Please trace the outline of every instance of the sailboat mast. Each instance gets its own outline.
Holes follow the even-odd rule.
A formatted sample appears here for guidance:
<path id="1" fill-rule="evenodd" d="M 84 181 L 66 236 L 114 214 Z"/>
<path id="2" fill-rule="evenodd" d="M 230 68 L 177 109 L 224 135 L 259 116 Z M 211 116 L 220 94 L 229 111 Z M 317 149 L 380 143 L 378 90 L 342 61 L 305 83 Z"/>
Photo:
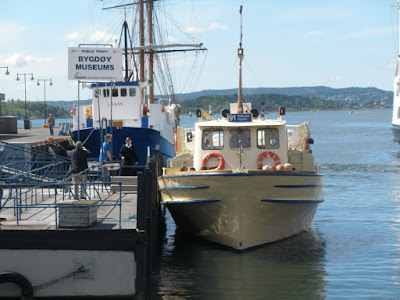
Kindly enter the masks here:
<path id="1" fill-rule="evenodd" d="M 144 47 L 144 0 L 140 0 L 139 3 L 139 11 L 140 37 L 140 46 L 143 47 Z M 145 53 L 144 50 L 141 50 L 140 53 L 140 76 L 139 80 L 140 82 L 144 82 L 145 80 L 145 66 L 144 57 Z"/>
<path id="2" fill-rule="evenodd" d="M 239 66 L 239 78 L 238 97 L 238 103 L 237 105 L 238 113 L 243 113 L 243 108 L 242 89 L 242 61 L 244 57 L 243 53 L 242 42 L 242 13 L 243 7 L 241 4 L 240 9 L 240 41 L 238 50 Z"/>
<path id="3" fill-rule="evenodd" d="M 123 23 L 124 31 L 124 37 L 125 43 L 124 47 L 125 51 L 125 82 L 129 81 L 128 80 L 129 75 L 128 72 L 128 36 L 127 37 L 128 25 L 126 19 L 126 7 L 124 7 L 124 25 Z"/>
<path id="4" fill-rule="evenodd" d="M 149 102 L 150 104 L 154 103 L 154 93 L 153 70 L 154 54 L 152 49 L 150 49 L 149 56 L 149 71 L 148 69 L 149 75 Z M 151 47 L 153 43 L 153 0 L 149 0 L 148 3 L 148 42 Z"/>

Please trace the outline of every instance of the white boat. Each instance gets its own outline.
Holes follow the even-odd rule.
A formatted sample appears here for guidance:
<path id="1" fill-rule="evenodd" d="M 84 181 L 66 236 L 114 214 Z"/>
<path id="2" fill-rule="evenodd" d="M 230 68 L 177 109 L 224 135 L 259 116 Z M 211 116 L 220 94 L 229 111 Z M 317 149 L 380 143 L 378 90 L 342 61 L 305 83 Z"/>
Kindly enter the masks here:
<path id="1" fill-rule="evenodd" d="M 394 141 L 398 143 L 400 143 L 400 68 L 400 55 L 398 55 L 396 68 L 394 80 L 394 90 L 393 105 L 392 122 L 391 127 Z M 398 9 L 399 15 L 400 17 L 400 0 L 398 0 L 396 4 L 393 6 Z M 399 44 L 400 42 L 400 36 L 399 38 Z"/>
<path id="2" fill-rule="evenodd" d="M 315 166 L 310 146 L 313 142 L 309 135 L 309 123 L 293 126 L 280 119 L 285 110 L 281 108 L 279 120 L 268 120 L 248 103 L 243 103 L 241 77 L 243 50 L 241 42 L 238 53 L 239 59 L 239 79 L 238 102 L 230 105 L 230 110 L 223 110 L 221 119 L 215 120 L 202 109 L 200 114 L 206 117 L 208 121 L 199 120 L 193 129 L 178 128 L 178 156 L 168 161 L 168 166 L 158 180 L 163 202 L 167 207 L 180 230 L 219 244 L 238 250 L 242 250 L 289 237 L 307 229 L 311 224 L 318 205 L 323 201 L 322 196 L 324 177 Z"/>

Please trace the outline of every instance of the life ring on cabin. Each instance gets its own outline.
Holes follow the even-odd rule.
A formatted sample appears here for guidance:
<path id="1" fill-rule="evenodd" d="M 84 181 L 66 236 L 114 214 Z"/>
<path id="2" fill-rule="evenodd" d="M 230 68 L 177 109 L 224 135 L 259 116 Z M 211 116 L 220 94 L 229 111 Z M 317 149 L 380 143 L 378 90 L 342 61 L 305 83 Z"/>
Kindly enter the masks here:
<path id="1" fill-rule="evenodd" d="M 71 116 L 74 116 L 75 114 L 75 108 L 71 108 L 70 111 Z"/>
<path id="2" fill-rule="evenodd" d="M 276 170 L 276 167 L 281 164 L 281 162 L 279 156 L 273 152 L 269 152 L 263 152 L 258 156 L 257 161 L 257 166 L 259 169 L 263 167 L 263 160 L 268 157 L 274 160 L 275 161 L 275 165 L 273 169 Z"/>
<path id="3" fill-rule="evenodd" d="M 217 152 L 210 152 L 204 156 L 201 163 L 201 167 L 206 167 L 211 170 L 223 170 L 225 166 L 225 161 L 222 155 L 223 154 L 221 154 Z M 207 167 L 207 162 L 208 162 L 210 158 L 218 158 L 219 160 L 219 164 L 214 166 Z"/>
<path id="4" fill-rule="evenodd" d="M 179 151 L 178 147 L 179 149 L 178 145 L 177 130 L 175 130 L 174 134 L 174 138 L 175 150 L 176 154 L 178 154 L 178 149 Z"/>
<path id="5" fill-rule="evenodd" d="M 20 274 L 15 272 L 4 272 L 0 273 L 0 285 L 3 283 L 13 283 L 19 286 L 21 290 L 21 296 L 25 299 L 33 299 L 33 295 L 34 291 L 32 285 L 27 278 Z"/>

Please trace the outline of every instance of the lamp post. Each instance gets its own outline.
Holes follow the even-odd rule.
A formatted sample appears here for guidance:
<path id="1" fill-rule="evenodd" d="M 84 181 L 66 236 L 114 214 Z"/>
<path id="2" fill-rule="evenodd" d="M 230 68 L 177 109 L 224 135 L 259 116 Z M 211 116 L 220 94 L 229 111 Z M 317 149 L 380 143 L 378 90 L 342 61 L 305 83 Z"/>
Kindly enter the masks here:
<path id="1" fill-rule="evenodd" d="M 25 95 L 25 109 L 24 107 L 25 112 L 24 119 L 24 128 L 26 129 L 30 129 L 30 125 L 28 121 L 27 114 L 27 110 L 26 87 L 26 75 L 31 75 L 31 79 L 32 81 L 34 80 L 33 73 L 17 73 L 17 77 L 16 80 L 18 81 L 20 80 L 19 75 L 23 75 L 24 77 Z"/>
<path id="2" fill-rule="evenodd" d="M 44 124 L 46 124 L 47 115 L 46 108 L 46 81 L 49 81 L 49 85 L 51 86 L 53 85 L 51 77 L 50 79 L 37 79 L 37 83 L 38 87 L 40 85 L 40 81 L 44 82 L 43 83 L 44 89 Z"/>
<path id="3" fill-rule="evenodd" d="M 8 66 L 4 67 L 0 67 L 0 68 L 5 69 L 6 69 L 5 75 L 9 75 L 10 74 L 8 68 Z M 1 101 L 6 99 L 0 99 L 0 117 L 1 115 Z"/>

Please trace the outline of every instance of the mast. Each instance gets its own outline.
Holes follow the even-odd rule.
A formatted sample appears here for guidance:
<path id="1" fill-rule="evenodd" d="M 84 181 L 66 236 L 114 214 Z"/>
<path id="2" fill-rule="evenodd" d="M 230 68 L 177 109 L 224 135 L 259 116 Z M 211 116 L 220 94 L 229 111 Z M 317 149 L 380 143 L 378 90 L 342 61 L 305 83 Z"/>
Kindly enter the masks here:
<path id="1" fill-rule="evenodd" d="M 149 75 L 149 103 L 152 104 L 154 103 L 154 96 L 153 73 L 154 75 L 153 69 L 154 55 L 152 50 L 150 50 L 149 57 L 149 71 L 148 69 Z M 148 3 L 148 42 L 149 46 L 152 46 L 153 42 L 153 0 L 149 0 Z"/>
<path id="2" fill-rule="evenodd" d="M 243 113 L 243 108 L 242 89 L 242 61 L 244 57 L 243 53 L 242 42 L 242 13 L 243 7 L 241 4 L 239 14 L 240 12 L 240 41 L 238 50 L 239 66 L 239 79 L 238 96 L 237 113 Z"/>
<path id="3" fill-rule="evenodd" d="M 140 29 L 139 27 L 140 35 L 140 46 L 143 47 L 144 45 L 144 2 L 145 1 L 141 0 L 139 2 L 139 23 Z M 140 68 L 140 76 L 139 80 L 140 82 L 144 82 L 145 78 L 145 73 L 144 54 L 144 50 L 140 51 L 140 64 L 139 62 Z"/>
<path id="4" fill-rule="evenodd" d="M 128 29 L 128 25 L 126 19 L 126 7 L 124 7 L 124 22 L 123 26 L 124 28 L 124 32 L 125 48 L 124 46 L 125 52 L 125 82 L 127 82 L 129 77 L 128 70 L 128 43 L 127 39 Z"/>

